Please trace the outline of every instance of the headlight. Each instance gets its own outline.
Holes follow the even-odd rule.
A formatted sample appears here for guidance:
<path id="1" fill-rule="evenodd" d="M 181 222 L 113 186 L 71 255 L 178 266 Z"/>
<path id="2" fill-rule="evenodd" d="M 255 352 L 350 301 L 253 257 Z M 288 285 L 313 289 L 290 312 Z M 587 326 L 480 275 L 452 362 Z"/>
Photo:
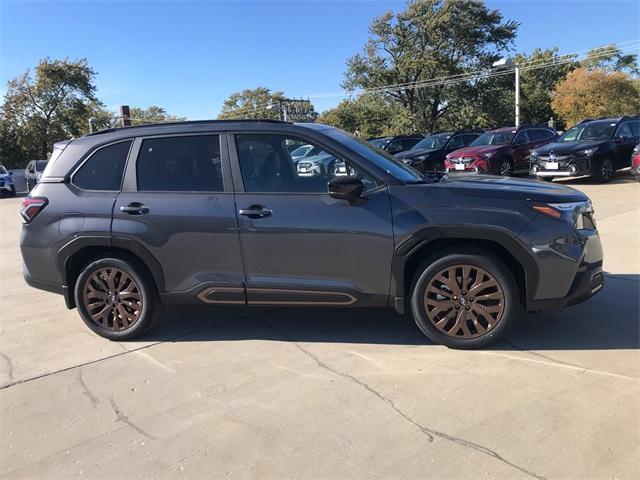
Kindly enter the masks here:
<path id="1" fill-rule="evenodd" d="M 553 218 L 565 220 L 579 230 L 584 229 L 596 230 L 595 221 L 593 217 L 594 209 L 590 200 L 585 202 L 554 203 L 544 204 L 534 204 L 533 209 L 545 215 Z"/>
<path id="2" fill-rule="evenodd" d="M 532 151 L 530 155 L 530 157 L 532 160 L 536 160 L 538 156 L 538 152 L 536 151 Z"/>
<path id="3" fill-rule="evenodd" d="M 488 152 L 481 155 L 485 158 L 488 159 L 494 156 L 495 154 L 495 152 Z"/>
<path id="4" fill-rule="evenodd" d="M 596 149 L 594 148 L 590 148 L 592 149 L 587 149 L 577 152 L 576 156 L 577 155 L 580 156 L 590 156 L 594 153 Z"/>

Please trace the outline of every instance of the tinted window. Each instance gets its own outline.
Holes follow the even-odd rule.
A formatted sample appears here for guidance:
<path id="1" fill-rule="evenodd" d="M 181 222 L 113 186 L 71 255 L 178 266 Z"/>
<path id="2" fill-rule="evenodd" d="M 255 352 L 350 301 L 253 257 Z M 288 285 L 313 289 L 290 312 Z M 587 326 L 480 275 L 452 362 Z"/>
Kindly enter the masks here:
<path id="1" fill-rule="evenodd" d="M 139 191 L 200 191 L 219 192 L 223 190 L 219 135 L 203 135 L 201 136 L 187 136 L 146 139 L 142 143 L 137 163 L 137 182 Z"/>
<path id="2" fill-rule="evenodd" d="M 454 137 L 448 142 L 447 147 L 448 148 L 456 148 L 464 146 L 462 136 L 459 135 Z"/>
<path id="3" fill-rule="evenodd" d="M 245 191 L 251 193 L 266 193 L 270 192 L 279 193 L 327 193 L 327 182 L 337 176 L 351 175 L 362 179 L 365 184 L 365 189 L 371 189 L 377 186 L 375 181 L 367 176 L 362 174 L 342 159 L 319 147 L 314 146 L 313 154 L 294 160 L 289 153 L 291 145 L 303 145 L 309 143 L 286 135 L 270 134 L 250 134 L 246 135 L 236 135 L 236 145 Z"/>
<path id="4" fill-rule="evenodd" d="M 470 134 L 466 135 L 463 135 L 463 142 L 465 146 L 467 146 L 471 144 L 479 135 L 475 134 Z"/>
<path id="5" fill-rule="evenodd" d="M 116 191 L 120 189 L 124 167 L 132 141 L 125 141 L 98 149 L 89 158 L 80 168 L 73 177 L 73 184 L 83 189 L 92 190 L 97 190 Z"/>
<path id="6" fill-rule="evenodd" d="M 487 132 L 481 135 L 477 138 L 471 143 L 472 146 L 495 145 L 503 145 L 510 144 L 514 136 L 514 132 Z"/>
<path id="7" fill-rule="evenodd" d="M 634 136 L 631 130 L 630 124 L 628 123 L 624 123 L 622 124 L 621 124 L 616 135 L 618 137 L 623 139 L 627 139 L 632 137 Z"/>
<path id="8" fill-rule="evenodd" d="M 631 129 L 632 133 L 632 136 L 636 137 L 640 136 L 640 121 L 632 121 L 628 123 L 628 124 Z"/>
<path id="9" fill-rule="evenodd" d="M 36 162 L 36 170 L 40 172 L 44 171 L 48 162 L 47 160 L 39 160 L 37 161 Z"/>
<path id="10" fill-rule="evenodd" d="M 529 141 L 528 131 L 520 131 L 516 136 L 514 140 L 514 145 L 518 145 L 522 144 L 529 143 L 530 139 Z"/>

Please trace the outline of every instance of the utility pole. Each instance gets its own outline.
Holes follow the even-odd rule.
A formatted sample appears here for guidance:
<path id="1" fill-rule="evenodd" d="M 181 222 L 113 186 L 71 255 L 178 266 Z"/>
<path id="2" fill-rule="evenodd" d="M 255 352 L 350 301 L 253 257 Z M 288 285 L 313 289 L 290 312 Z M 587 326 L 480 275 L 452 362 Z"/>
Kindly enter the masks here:
<path id="1" fill-rule="evenodd" d="M 120 108 L 120 122 L 122 127 L 131 126 L 130 109 L 128 105 L 121 105 Z"/>

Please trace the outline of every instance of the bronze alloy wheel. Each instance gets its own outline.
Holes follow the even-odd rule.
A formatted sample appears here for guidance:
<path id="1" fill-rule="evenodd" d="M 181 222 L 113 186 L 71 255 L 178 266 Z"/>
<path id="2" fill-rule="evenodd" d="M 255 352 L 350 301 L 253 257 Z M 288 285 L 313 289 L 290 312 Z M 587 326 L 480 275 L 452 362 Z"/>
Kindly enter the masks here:
<path id="1" fill-rule="evenodd" d="M 472 265 L 462 264 L 447 267 L 432 277 L 425 290 L 424 301 L 424 307 L 430 322 L 440 331 L 445 334 L 457 338 L 474 338 L 482 336 L 494 329 L 501 319 L 505 310 L 505 296 L 502 287 L 495 277 L 483 269 Z"/>
<path id="2" fill-rule="evenodd" d="M 142 314 L 143 304 L 142 297 L 138 283 L 128 274 L 123 270 L 112 267 L 107 267 L 96 271 L 86 280 L 83 291 L 83 302 L 88 315 L 95 324 L 108 330 L 119 331 L 127 329 L 136 323 Z"/>

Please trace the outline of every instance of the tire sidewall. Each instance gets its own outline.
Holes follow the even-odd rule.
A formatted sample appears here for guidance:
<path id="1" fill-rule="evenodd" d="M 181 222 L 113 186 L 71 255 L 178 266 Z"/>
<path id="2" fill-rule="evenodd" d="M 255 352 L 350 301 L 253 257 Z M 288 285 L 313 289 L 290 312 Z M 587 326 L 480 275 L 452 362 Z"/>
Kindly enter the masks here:
<path id="1" fill-rule="evenodd" d="M 607 155 L 599 158 L 596 163 L 596 171 L 594 176 L 599 182 L 606 183 L 610 181 L 615 175 L 615 164 L 613 158 Z M 603 173 L 603 166 L 606 161 L 610 162 L 611 166 L 611 170 L 610 175 L 606 176 Z"/>
<path id="2" fill-rule="evenodd" d="M 76 281 L 74 291 L 75 303 L 82 320 L 92 331 L 105 338 L 112 340 L 127 340 L 143 334 L 153 324 L 158 306 L 158 297 L 153 282 L 143 269 L 136 267 L 131 261 L 115 258 L 103 258 L 91 262 L 85 266 Z M 143 303 L 143 311 L 137 322 L 130 328 L 120 331 L 115 331 L 104 328 L 92 321 L 84 305 L 83 296 L 83 291 L 85 283 L 90 276 L 98 270 L 111 267 L 119 268 L 131 276 L 138 285 Z"/>
<path id="3" fill-rule="evenodd" d="M 507 158 L 502 158 L 498 163 L 497 170 L 497 174 L 501 176 L 512 176 L 513 174 L 513 163 L 511 159 Z M 502 166 L 506 164 L 510 165 L 509 166 L 509 171 L 508 175 L 504 175 L 502 172 Z"/>
<path id="4" fill-rule="evenodd" d="M 441 257 L 425 263 L 418 269 L 418 273 L 414 279 L 411 296 L 411 304 L 413 317 L 420 330 L 433 341 L 451 348 L 465 349 L 485 346 L 495 341 L 503 335 L 514 322 L 521 309 L 516 283 L 508 269 L 497 257 L 480 253 L 447 253 Z M 504 293 L 506 306 L 501 319 L 497 326 L 484 336 L 470 339 L 454 338 L 443 333 L 434 326 L 428 318 L 424 305 L 424 291 L 432 277 L 443 269 L 458 264 L 466 264 L 482 268 L 493 276 L 500 284 Z"/>

